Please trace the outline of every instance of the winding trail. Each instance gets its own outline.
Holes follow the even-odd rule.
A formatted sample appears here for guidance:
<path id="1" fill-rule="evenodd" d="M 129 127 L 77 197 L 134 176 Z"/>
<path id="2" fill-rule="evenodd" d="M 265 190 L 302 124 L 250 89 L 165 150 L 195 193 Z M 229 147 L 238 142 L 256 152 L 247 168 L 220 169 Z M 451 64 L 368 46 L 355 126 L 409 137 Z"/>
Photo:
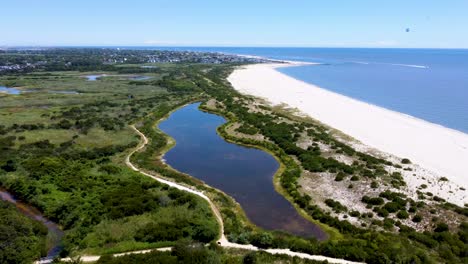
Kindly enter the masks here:
<path id="1" fill-rule="evenodd" d="M 248 244 L 248 245 L 233 243 L 228 241 L 224 234 L 224 222 L 218 209 L 208 196 L 201 191 L 194 188 L 190 188 L 168 180 L 162 178 L 162 177 L 147 173 L 136 167 L 130 160 L 131 156 L 136 152 L 142 150 L 149 142 L 148 138 L 133 125 L 129 126 L 140 136 L 141 140 L 138 146 L 127 155 L 125 159 L 125 164 L 133 170 L 153 179 L 164 184 L 166 184 L 174 188 L 194 194 L 202 198 L 208 202 L 220 226 L 220 237 L 217 241 L 217 244 L 222 247 L 229 248 L 242 249 L 254 251 L 264 251 L 273 254 L 284 254 L 289 256 L 318 261 L 328 261 L 328 263 L 345 264 L 357 264 L 362 262 L 355 262 L 342 259 L 332 258 L 319 255 L 313 255 L 292 251 L 288 249 L 261 249 L 253 245 Z M 144 254 L 153 251 L 168 251 L 172 249 L 171 247 L 162 248 L 134 251 L 126 252 L 112 255 L 116 257 L 131 254 Z M 81 256 L 80 259 L 83 262 L 96 262 L 101 256 Z M 44 261 L 39 261 L 35 264 L 42 264 L 51 263 L 51 261 L 46 262 Z M 61 261 L 68 262 L 72 261 L 71 258 L 65 258 Z"/>
<path id="2" fill-rule="evenodd" d="M 296 252 L 286 249 L 260 249 L 257 247 L 249 244 L 247 245 L 229 242 L 225 236 L 224 231 L 224 222 L 218 209 L 208 196 L 207 196 L 201 191 L 181 185 L 154 175 L 142 171 L 130 162 L 130 158 L 134 153 L 144 148 L 149 142 L 146 136 L 133 125 L 130 127 L 140 136 L 142 140 L 138 146 L 126 157 L 125 161 L 126 165 L 135 171 L 139 172 L 144 175 L 175 188 L 192 193 L 206 200 L 209 204 L 220 226 L 220 237 L 216 243 L 222 247 L 230 248 L 243 249 L 255 251 L 259 251 L 262 250 L 271 254 L 283 254 L 291 256 L 296 256 L 305 259 L 320 261 L 327 261 L 330 263 L 344 264 L 359 263 L 361 262 L 356 262 L 316 255 L 312 255 L 304 253 Z"/>

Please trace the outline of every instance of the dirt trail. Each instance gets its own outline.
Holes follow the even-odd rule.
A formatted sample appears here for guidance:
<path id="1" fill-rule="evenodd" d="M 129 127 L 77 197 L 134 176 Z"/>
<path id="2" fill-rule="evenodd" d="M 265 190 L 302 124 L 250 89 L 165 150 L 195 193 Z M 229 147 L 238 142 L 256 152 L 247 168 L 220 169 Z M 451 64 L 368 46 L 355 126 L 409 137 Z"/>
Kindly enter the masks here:
<path id="1" fill-rule="evenodd" d="M 309 254 L 291 251 L 290 249 L 261 249 L 253 245 L 248 244 L 248 245 L 233 243 L 228 241 L 224 234 L 224 226 L 222 217 L 218 209 L 210 199 L 203 192 L 196 189 L 184 186 L 155 175 L 144 172 L 131 163 L 130 158 L 136 152 L 144 148 L 149 142 L 146 136 L 133 125 L 130 126 L 142 139 L 138 146 L 125 157 L 125 164 L 133 170 L 151 178 L 157 181 L 168 185 L 174 188 L 194 194 L 206 200 L 209 204 L 220 226 L 220 237 L 217 241 L 217 244 L 222 247 L 229 248 L 245 249 L 246 250 L 258 251 L 262 250 L 271 254 L 283 254 L 295 257 L 319 261 L 328 261 L 329 263 L 344 264 L 356 264 L 362 262 L 356 262 L 322 256 L 320 255 L 311 255 Z M 155 250 L 160 251 L 167 251 L 171 250 L 170 246 L 165 248 L 161 248 L 145 250 L 133 251 L 122 253 L 112 255 L 115 256 L 121 256 L 131 254 L 141 254 L 148 253 Z M 80 260 L 83 262 L 96 262 L 101 256 L 81 256 Z M 66 258 L 61 260 L 68 262 L 72 260 L 71 258 Z M 51 262 L 35 262 L 38 264 L 52 263 Z"/>

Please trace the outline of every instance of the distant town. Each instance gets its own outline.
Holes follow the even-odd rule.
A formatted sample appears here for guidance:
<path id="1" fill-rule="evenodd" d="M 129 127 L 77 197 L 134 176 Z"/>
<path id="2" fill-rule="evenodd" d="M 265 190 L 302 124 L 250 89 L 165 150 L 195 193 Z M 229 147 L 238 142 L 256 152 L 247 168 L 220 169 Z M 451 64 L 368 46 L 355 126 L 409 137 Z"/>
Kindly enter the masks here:
<path id="1" fill-rule="evenodd" d="M 180 63 L 230 64 L 245 63 L 263 63 L 269 61 L 262 58 L 212 52 L 175 51 L 161 50 L 141 50 L 113 48 L 45 48 L 40 49 L 36 48 L 8 48 L 0 49 L 0 73 L 12 73 L 21 72 L 59 70 L 105 70 L 107 65 L 125 64 Z M 149 65 L 141 67 L 151 68 L 153 66 Z"/>

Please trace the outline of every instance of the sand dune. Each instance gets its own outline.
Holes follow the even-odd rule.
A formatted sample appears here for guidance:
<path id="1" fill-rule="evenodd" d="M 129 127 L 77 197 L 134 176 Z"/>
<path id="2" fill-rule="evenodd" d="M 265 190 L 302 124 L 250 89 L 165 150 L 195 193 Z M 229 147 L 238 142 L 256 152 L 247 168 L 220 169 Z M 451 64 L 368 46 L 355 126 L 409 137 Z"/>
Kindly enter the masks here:
<path id="1" fill-rule="evenodd" d="M 356 100 L 298 80 L 276 71 L 275 68 L 289 66 L 284 64 L 256 64 L 237 69 L 228 78 L 234 88 L 243 93 L 264 98 L 274 104 L 284 103 L 303 112 L 311 117 L 344 133 L 351 136 L 366 145 L 402 158 L 408 158 L 413 162 L 428 170 L 448 179 L 458 185 L 468 189 L 468 135 L 458 131 L 450 129 L 410 116 Z"/>

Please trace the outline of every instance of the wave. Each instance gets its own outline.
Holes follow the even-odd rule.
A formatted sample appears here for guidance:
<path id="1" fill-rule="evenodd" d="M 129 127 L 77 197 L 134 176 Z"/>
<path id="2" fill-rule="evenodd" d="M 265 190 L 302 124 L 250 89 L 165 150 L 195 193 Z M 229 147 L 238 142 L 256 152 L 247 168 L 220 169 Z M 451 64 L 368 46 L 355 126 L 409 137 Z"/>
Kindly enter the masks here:
<path id="1" fill-rule="evenodd" d="M 405 64 L 391 63 L 387 63 L 371 62 L 355 61 L 351 61 L 352 63 L 359 64 L 367 65 L 372 64 L 383 64 L 395 66 L 409 67 L 416 68 L 427 69 L 430 67 L 423 65 Z"/>
<path id="2" fill-rule="evenodd" d="M 400 66 L 406 67 L 419 68 L 426 69 L 430 68 L 428 66 L 420 65 L 404 64 L 391 64 L 389 65 Z"/>
<path id="3" fill-rule="evenodd" d="M 368 62 L 354 61 L 351 62 L 358 64 L 362 64 L 367 65 L 371 63 Z"/>

